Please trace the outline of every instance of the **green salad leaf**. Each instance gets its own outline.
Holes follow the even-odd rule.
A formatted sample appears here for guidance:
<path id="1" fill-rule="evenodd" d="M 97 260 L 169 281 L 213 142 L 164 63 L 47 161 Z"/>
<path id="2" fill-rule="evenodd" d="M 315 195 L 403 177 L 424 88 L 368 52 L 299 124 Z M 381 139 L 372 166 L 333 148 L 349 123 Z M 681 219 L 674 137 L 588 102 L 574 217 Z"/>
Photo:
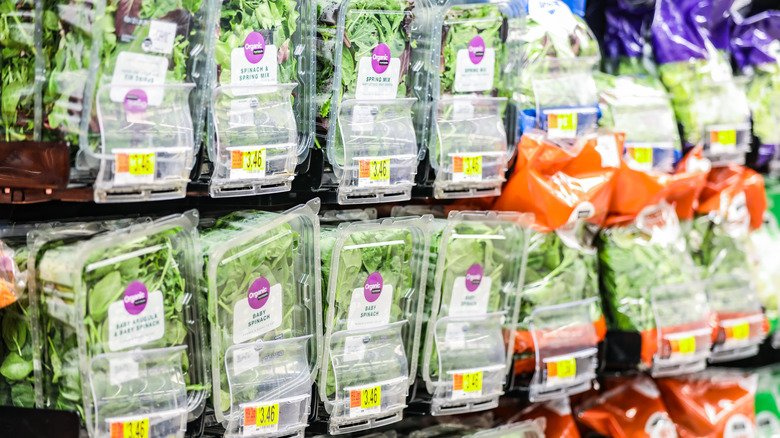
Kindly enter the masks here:
<path id="1" fill-rule="evenodd" d="M 0 141 L 15 141 L 36 140 L 35 133 L 35 68 L 36 56 L 34 35 L 35 31 L 35 6 L 33 1 L 25 0 L 3 0 L 0 4 L 0 72 L 2 79 L 2 87 L 0 93 Z"/>

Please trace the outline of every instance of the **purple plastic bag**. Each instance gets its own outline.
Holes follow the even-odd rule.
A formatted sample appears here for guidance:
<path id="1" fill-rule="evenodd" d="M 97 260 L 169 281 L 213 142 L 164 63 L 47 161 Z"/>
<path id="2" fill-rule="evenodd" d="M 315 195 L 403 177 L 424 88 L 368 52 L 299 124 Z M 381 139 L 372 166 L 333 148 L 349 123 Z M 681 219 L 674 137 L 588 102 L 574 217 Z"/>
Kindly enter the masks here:
<path id="1" fill-rule="evenodd" d="M 729 50 L 729 42 L 731 22 L 730 9 L 735 0 L 657 0 L 654 18 L 652 27 L 654 47 L 658 63 L 683 62 L 692 59 L 708 59 L 705 41 L 709 40 L 717 50 Z"/>
<path id="2" fill-rule="evenodd" d="M 742 23 L 735 25 L 734 36 L 731 41 L 731 49 L 738 66 L 741 70 L 748 66 L 778 62 L 772 54 L 776 53 L 770 45 L 776 40 L 780 40 L 780 11 L 768 11 L 746 19 Z"/>
<path id="3" fill-rule="evenodd" d="M 626 57 L 634 58 L 641 57 L 643 52 L 643 46 L 646 42 L 644 33 L 650 26 L 653 14 L 652 1 L 648 6 L 647 2 L 630 2 L 622 0 L 610 0 L 605 10 L 606 20 L 606 27 L 604 39 L 604 49 L 607 56 L 611 58 Z"/>

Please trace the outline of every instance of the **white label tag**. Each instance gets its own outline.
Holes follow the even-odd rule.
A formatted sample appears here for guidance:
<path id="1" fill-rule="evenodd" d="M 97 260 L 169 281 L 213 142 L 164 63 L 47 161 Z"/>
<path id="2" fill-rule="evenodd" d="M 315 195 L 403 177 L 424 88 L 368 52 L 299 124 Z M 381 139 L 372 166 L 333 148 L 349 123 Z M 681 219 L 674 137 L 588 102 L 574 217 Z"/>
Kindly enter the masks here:
<path id="1" fill-rule="evenodd" d="M 374 129 L 375 114 L 378 113 L 378 108 L 374 106 L 361 105 L 357 105 L 353 108 L 352 112 L 351 129 L 357 133 L 371 133 Z"/>
<path id="2" fill-rule="evenodd" d="M 483 180 L 483 172 L 482 167 L 483 159 L 483 155 L 455 155 L 453 158 L 453 171 L 452 178 L 453 182 L 478 182 Z"/>
<path id="3" fill-rule="evenodd" d="M 459 323 L 457 322 L 448 322 L 445 331 L 445 337 L 444 342 L 451 348 L 461 349 L 466 347 L 466 331 L 468 330 L 469 324 L 464 322 Z"/>
<path id="4" fill-rule="evenodd" d="M 493 88 L 495 68 L 495 50 L 492 48 L 486 48 L 481 61 L 477 65 L 471 61 L 468 48 L 459 50 L 457 55 L 454 88 L 455 92 L 475 92 L 491 90 Z"/>
<path id="5" fill-rule="evenodd" d="M 231 52 L 231 85 L 272 85 L 277 83 L 278 77 L 278 71 L 277 48 L 273 45 L 266 45 L 262 59 L 256 63 L 251 63 L 247 58 L 244 47 L 234 48 Z M 254 94 L 257 90 L 248 89 L 244 90 L 238 88 L 233 90 L 235 95 L 243 95 Z"/>
<path id="6" fill-rule="evenodd" d="M 260 364 L 258 351 L 256 351 L 254 345 L 233 350 L 233 372 L 236 376 L 253 369 L 257 368 Z"/>
<path id="7" fill-rule="evenodd" d="M 466 283 L 466 277 L 457 277 L 453 286 L 452 294 L 450 303 L 449 316 L 466 316 L 483 314 L 487 312 L 488 302 L 489 302 L 492 278 L 483 276 L 477 288 L 473 291 L 468 291 Z"/>
<path id="8" fill-rule="evenodd" d="M 751 420 L 743 414 L 735 414 L 728 419 L 723 434 L 723 438 L 753 438 L 755 435 L 755 431 Z"/>
<path id="9" fill-rule="evenodd" d="M 350 362 L 359 361 L 364 358 L 366 349 L 366 342 L 369 338 L 367 334 L 360 336 L 351 336 L 346 338 L 344 342 L 344 352 L 343 361 Z"/>
<path id="10" fill-rule="evenodd" d="M 546 28 L 544 30 L 552 30 L 559 29 L 563 30 L 568 34 L 573 33 L 577 25 L 576 19 L 567 5 L 559 0 L 530 0 L 528 4 L 528 17 Z"/>
<path id="11" fill-rule="evenodd" d="M 123 300 L 113 302 L 108 308 L 108 346 L 110 351 L 119 351 L 146 344 L 162 338 L 165 333 L 165 311 L 162 292 L 158 290 L 148 294 L 148 302 L 140 313 L 133 315 L 127 311 Z"/>
<path id="12" fill-rule="evenodd" d="M 780 436 L 780 419 L 770 411 L 763 411 L 756 414 L 756 426 L 759 438 L 767 438 Z"/>
<path id="13" fill-rule="evenodd" d="M 380 294 L 373 302 L 369 302 L 365 296 L 364 287 L 354 289 L 351 298 L 347 323 L 347 329 L 373 328 L 389 323 L 392 304 L 393 285 L 383 285 Z"/>
<path id="14" fill-rule="evenodd" d="M 254 118 L 255 110 L 259 104 L 257 98 L 251 97 L 252 98 L 233 99 L 230 103 L 230 109 L 228 115 L 229 128 L 250 127 L 255 126 L 255 120 Z"/>
<path id="15" fill-rule="evenodd" d="M 153 149 L 114 149 L 114 172 L 113 185 L 120 186 L 150 184 L 154 183 L 156 171 L 156 155 Z"/>
<path id="16" fill-rule="evenodd" d="M 148 35 L 142 43 L 142 49 L 145 52 L 150 52 L 168 55 L 172 53 L 173 48 L 175 41 L 177 27 L 176 23 L 156 20 L 152 20 L 149 25 L 149 30 Z"/>
<path id="17" fill-rule="evenodd" d="M 358 70 L 358 76 L 355 91 L 355 95 L 357 99 L 392 99 L 396 97 L 399 83 L 400 71 L 400 67 L 401 63 L 399 58 L 391 58 L 389 64 L 388 68 L 381 73 L 377 73 L 372 66 L 372 58 L 369 56 L 360 59 Z"/>
<path id="18" fill-rule="evenodd" d="M 229 179 L 233 180 L 240 179 L 260 179 L 265 178 L 267 166 L 267 149 L 259 146 L 253 147 L 229 148 L 230 158 L 230 174 Z"/>
<path id="19" fill-rule="evenodd" d="M 149 106 L 158 106 L 163 102 L 164 91 L 163 87 L 142 87 L 149 85 L 164 85 L 169 62 L 166 57 L 130 52 L 121 52 L 117 57 L 111 83 L 113 85 L 122 85 L 110 87 L 110 101 L 123 104 L 128 91 L 141 87 L 147 95 L 147 102 Z"/>
<path id="20" fill-rule="evenodd" d="M 110 377 L 110 381 L 111 385 L 116 386 L 128 381 L 134 380 L 139 377 L 139 367 L 138 362 L 131 358 L 117 358 L 113 359 L 109 359 Z"/>
<path id="21" fill-rule="evenodd" d="M 390 175 L 391 171 L 389 158 L 378 158 L 376 159 L 365 159 L 359 161 L 358 187 L 386 187 L 390 185 Z"/>
<path id="22" fill-rule="evenodd" d="M 614 135 L 602 135 L 597 138 L 597 144 L 596 149 L 601 156 L 601 166 L 605 168 L 608 167 L 618 168 L 620 165 L 620 158 L 616 140 Z"/>
<path id="23" fill-rule="evenodd" d="M 248 299 L 241 299 L 234 305 L 233 324 L 233 343 L 240 343 L 246 342 L 280 326 L 283 318 L 282 311 L 282 288 L 281 284 L 276 284 L 271 286 L 267 301 L 260 309 L 254 309 L 251 307 Z"/>

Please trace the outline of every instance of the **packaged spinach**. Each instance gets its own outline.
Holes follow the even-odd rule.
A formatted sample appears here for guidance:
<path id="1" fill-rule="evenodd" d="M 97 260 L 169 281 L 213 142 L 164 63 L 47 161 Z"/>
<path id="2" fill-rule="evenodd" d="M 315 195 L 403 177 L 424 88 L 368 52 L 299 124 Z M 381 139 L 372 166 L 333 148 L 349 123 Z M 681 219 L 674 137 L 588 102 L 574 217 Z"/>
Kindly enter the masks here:
<path id="1" fill-rule="evenodd" d="M 323 228 L 321 241 L 325 335 L 322 353 L 322 364 L 318 381 L 319 394 L 329 418 L 329 434 L 342 433 L 374 428 L 402 420 L 408 390 L 416 374 L 420 337 L 422 302 L 425 290 L 428 258 L 430 216 L 418 217 L 344 223 L 335 228 Z"/>
<path id="2" fill-rule="evenodd" d="M 0 326 L 2 333 L 2 343 L 0 343 L 0 406 L 14 406 L 31 408 L 35 406 L 35 399 L 33 365 L 32 336 L 29 314 L 29 298 L 26 292 L 26 269 L 28 254 L 25 235 L 14 229 L 0 230 L 0 304 Z"/>
<path id="3" fill-rule="evenodd" d="M 318 364 L 318 353 L 321 348 L 321 326 L 319 224 L 317 217 L 319 199 L 281 213 L 238 211 L 218 219 L 215 224 L 204 230 L 201 236 L 205 260 L 205 279 L 211 326 L 211 363 L 213 404 L 217 421 L 225 426 L 227 436 L 302 436 L 307 424 L 311 404 L 312 386 Z"/>
<path id="4" fill-rule="evenodd" d="M 152 221 L 137 221 L 118 225 L 92 223 L 83 226 L 37 230 L 29 236 L 30 249 L 28 276 L 33 332 L 33 359 L 41 366 L 35 368 L 36 403 L 38 407 L 78 411 L 91 437 L 111 436 L 130 430 L 146 430 L 149 437 L 182 436 L 187 421 L 201 415 L 209 387 L 199 298 L 200 253 L 196 230 L 197 212 L 193 211 Z"/>
<path id="5" fill-rule="evenodd" d="M 35 38 L 35 29 L 40 20 L 36 20 L 36 13 L 40 13 L 41 2 L 33 0 L 24 0 L 20 1 L 5 1 L 0 11 L 0 77 L 2 77 L 2 92 L 0 96 L 0 141 L 10 142 L 40 140 L 41 128 L 40 111 L 36 106 L 36 99 L 40 101 L 41 86 L 35 79 L 37 53 L 40 49 L 40 44 Z"/>
<path id="6" fill-rule="evenodd" d="M 709 355 L 712 333 L 710 309 L 705 286 L 701 281 L 700 273 L 693 261 L 674 208 L 664 201 L 645 207 L 632 221 L 603 229 L 599 236 L 599 269 L 605 311 L 610 329 L 631 332 L 639 332 L 642 340 L 640 366 L 651 367 L 654 375 L 666 375 L 703 369 Z"/>
<path id="7" fill-rule="evenodd" d="M 498 399 L 502 395 L 510 361 L 517 315 L 517 296 L 522 284 L 529 218 L 523 214 L 511 212 L 460 212 L 452 211 L 447 220 L 437 219 L 432 223 L 430 260 L 423 318 L 424 343 L 422 351 L 422 365 L 418 373 L 423 378 L 427 391 L 432 395 L 431 410 L 432 415 L 446 415 L 491 409 L 498 405 Z"/>
<path id="8" fill-rule="evenodd" d="M 106 0 L 104 10 L 98 10 L 98 23 L 92 33 L 95 42 L 89 55 L 89 68 L 98 70 L 95 82 L 93 117 L 86 127 L 82 122 L 80 144 L 84 165 L 94 169 L 99 168 L 95 183 L 95 198 L 97 202 L 121 202 L 178 198 L 184 197 L 189 176 L 199 148 L 204 119 L 206 74 L 205 69 L 205 35 L 210 4 L 203 0 L 176 2 L 149 0 L 134 2 L 127 0 Z M 84 97 L 93 97 L 93 90 L 87 89 Z"/>
<path id="9" fill-rule="evenodd" d="M 419 73 L 423 65 L 411 64 L 413 52 L 427 35 L 419 31 L 414 16 L 422 5 L 406 0 L 317 0 L 317 21 L 316 142 L 318 147 L 324 148 L 332 172 L 327 183 L 337 185 L 339 203 L 344 204 L 406 200 L 410 198 L 418 161 L 418 151 L 411 111 L 414 100 L 411 96 L 410 78 Z"/>
<path id="10" fill-rule="evenodd" d="M 763 222 L 761 228 L 750 233 L 749 257 L 751 262 L 752 274 L 756 284 L 757 292 L 766 316 L 770 324 L 770 333 L 774 333 L 773 340 L 773 345 L 780 345 L 780 335 L 776 330 L 780 313 L 779 301 L 780 297 L 780 259 L 772 249 L 780 246 L 780 227 L 775 216 L 767 210 L 763 216 Z"/>
<path id="11" fill-rule="evenodd" d="M 414 88 L 421 107 L 425 107 L 430 119 L 417 119 L 422 148 L 427 149 L 431 167 L 435 171 L 434 194 L 435 198 L 457 198 L 499 195 L 503 184 L 509 155 L 505 117 L 510 93 L 507 82 L 509 76 L 517 66 L 511 62 L 518 57 L 520 42 L 517 36 L 524 15 L 521 5 L 513 0 L 500 0 L 485 2 L 466 0 L 449 0 L 429 7 L 421 13 L 421 20 L 432 35 L 430 49 L 422 52 L 429 70 L 428 75 L 418 75 Z"/>
<path id="12" fill-rule="evenodd" d="M 218 34 L 209 36 L 210 63 L 208 69 L 211 75 L 212 91 L 209 115 L 210 123 L 206 148 L 215 168 L 210 180 L 210 193 L 212 197 L 240 196 L 289 191 L 297 163 L 305 159 L 312 144 L 314 107 L 313 90 L 315 82 L 314 46 L 315 2 L 307 0 L 264 0 L 247 3 L 235 0 L 225 0 L 221 5 L 217 2 L 219 22 Z"/>
<path id="13" fill-rule="evenodd" d="M 626 134 L 624 159 L 630 168 L 641 171 L 658 171 L 673 173 L 675 164 L 682 158 L 682 146 L 672 106 L 665 90 L 646 85 L 630 77 L 624 76 L 617 77 L 601 74 L 596 79 L 599 86 L 599 97 L 602 116 L 599 120 L 599 126 L 612 127 Z"/>

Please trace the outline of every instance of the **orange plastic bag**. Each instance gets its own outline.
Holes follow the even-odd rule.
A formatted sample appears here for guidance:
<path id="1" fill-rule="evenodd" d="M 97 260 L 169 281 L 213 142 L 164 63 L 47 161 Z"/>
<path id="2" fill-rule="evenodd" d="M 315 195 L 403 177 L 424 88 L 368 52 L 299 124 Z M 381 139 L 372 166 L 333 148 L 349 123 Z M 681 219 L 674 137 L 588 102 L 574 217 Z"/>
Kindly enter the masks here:
<path id="1" fill-rule="evenodd" d="M 696 212 L 702 214 L 707 214 L 711 212 L 717 212 L 726 213 L 732 200 L 736 198 L 740 193 L 744 193 L 746 206 L 750 217 L 750 229 L 755 230 L 761 227 L 764 212 L 767 208 L 767 198 L 763 178 L 760 174 L 743 166 L 735 165 L 725 167 L 715 168 L 710 171 L 697 205 Z"/>
<path id="2" fill-rule="evenodd" d="M 548 402 L 533 404 L 521 412 L 518 419 L 509 420 L 510 422 L 532 420 L 539 418 L 544 418 L 546 423 L 545 430 L 545 436 L 549 437 L 566 438 L 581 438 L 571 410 L 568 398 L 562 398 Z"/>
<path id="3" fill-rule="evenodd" d="M 754 424 L 754 398 L 757 386 L 757 376 L 729 372 L 707 371 L 703 373 L 679 378 L 666 378 L 657 380 L 663 400 L 669 411 L 670 416 L 677 426 L 679 438 L 751 438 L 755 435 Z"/>
<path id="4" fill-rule="evenodd" d="M 663 200 L 674 206 L 678 216 L 682 220 L 691 219 L 699 196 L 704 186 L 710 167 L 709 161 L 702 157 L 700 148 L 695 148 L 682 160 L 674 174 L 654 171 L 641 171 L 630 168 L 625 162 L 621 162 L 621 167 L 617 173 L 615 185 L 621 189 L 614 191 L 610 204 L 607 225 L 629 222 L 646 206 L 654 205 Z"/>
<path id="5" fill-rule="evenodd" d="M 608 390 L 602 394 L 584 401 L 577 409 L 576 420 L 583 428 L 607 437 L 616 438 L 677 438 L 676 429 L 662 400 L 660 392 L 652 379 L 644 375 L 629 379 L 621 379 L 610 384 L 609 379 L 607 383 Z"/>

